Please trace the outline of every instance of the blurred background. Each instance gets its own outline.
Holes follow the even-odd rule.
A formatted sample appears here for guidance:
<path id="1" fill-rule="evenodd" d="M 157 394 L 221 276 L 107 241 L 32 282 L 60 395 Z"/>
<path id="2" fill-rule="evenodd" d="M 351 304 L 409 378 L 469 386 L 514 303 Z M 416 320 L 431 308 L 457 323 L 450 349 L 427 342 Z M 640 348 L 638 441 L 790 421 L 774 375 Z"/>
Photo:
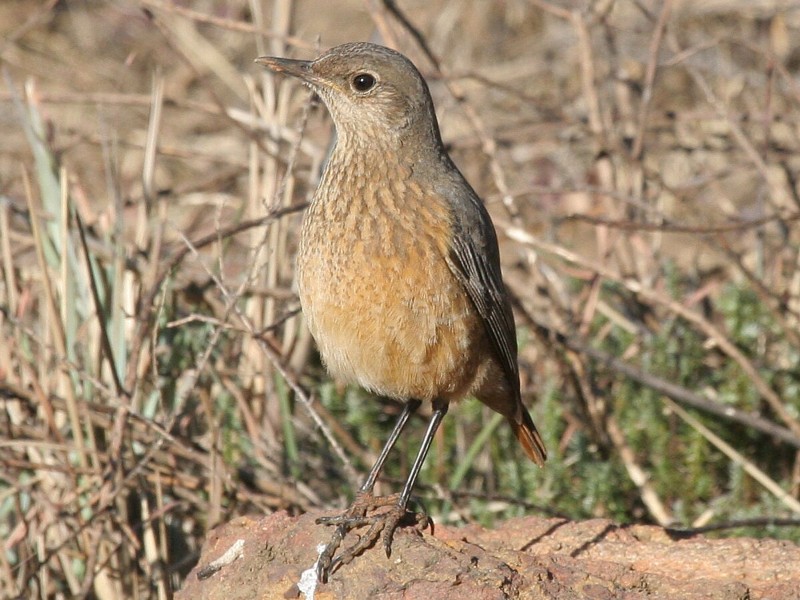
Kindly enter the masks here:
<path id="1" fill-rule="evenodd" d="M 417 497 L 438 523 L 492 522 L 521 514 L 659 524 L 682 532 L 800 538 L 800 4 L 776 0 L 657 1 L 431 0 L 313 2 L 309 0 L 4 0 L 0 5 L 0 587 L 3 598 L 168 598 L 197 560 L 207 530 L 240 514 L 344 507 L 385 439 L 401 406 L 328 379 L 302 320 L 292 283 L 300 213 L 316 187 L 333 129 L 324 108 L 297 82 L 272 75 L 252 64 L 259 54 L 311 58 L 337 43 L 360 40 L 383 43 L 409 55 L 429 81 L 446 145 L 493 215 L 517 319 L 523 394 L 551 452 L 541 471 L 527 461 L 500 417 L 472 400 L 453 407 L 432 448 L 417 488 Z M 424 410 L 399 442 L 378 492 L 398 491 L 423 433 Z"/>

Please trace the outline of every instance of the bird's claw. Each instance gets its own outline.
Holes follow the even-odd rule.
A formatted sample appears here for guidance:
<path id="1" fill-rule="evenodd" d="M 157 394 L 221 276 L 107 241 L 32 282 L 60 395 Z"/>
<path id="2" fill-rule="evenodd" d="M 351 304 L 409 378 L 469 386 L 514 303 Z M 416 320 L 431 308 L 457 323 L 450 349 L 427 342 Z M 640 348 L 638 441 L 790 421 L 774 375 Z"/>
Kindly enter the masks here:
<path id="1" fill-rule="evenodd" d="M 381 537 L 384 550 L 388 559 L 391 555 L 392 542 L 395 530 L 407 520 L 412 520 L 412 525 L 421 531 L 429 527 L 433 528 L 432 520 L 424 513 L 416 513 L 399 504 L 397 495 L 381 497 L 376 497 L 361 491 L 349 509 L 340 515 L 318 518 L 316 522 L 320 524 L 331 525 L 336 527 L 331 539 L 320 555 L 317 564 L 317 577 L 320 582 L 326 583 L 330 574 L 334 572 L 339 566 L 347 564 L 371 546 Z M 336 555 L 337 550 L 348 533 L 353 530 L 365 526 L 370 527 L 355 543 Z M 388 506 L 388 510 L 382 511 L 377 514 L 367 516 L 367 511 Z"/>

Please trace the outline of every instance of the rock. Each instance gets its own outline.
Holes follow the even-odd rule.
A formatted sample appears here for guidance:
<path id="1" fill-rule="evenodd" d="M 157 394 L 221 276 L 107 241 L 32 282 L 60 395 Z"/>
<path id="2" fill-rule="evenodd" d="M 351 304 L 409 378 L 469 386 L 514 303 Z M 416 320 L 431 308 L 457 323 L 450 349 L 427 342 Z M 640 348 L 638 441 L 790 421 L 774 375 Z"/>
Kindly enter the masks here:
<path id="1" fill-rule="evenodd" d="M 327 542 L 331 530 L 314 522 L 322 513 L 309 513 L 294 517 L 283 511 L 259 518 L 240 517 L 210 532 L 199 562 L 176 595 L 176 600 L 261 600 L 307 598 L 316 600 L 377 598 L 413 600 L 586 599 L 694 599 L 743 600 L 800 598 L 800 547 L 790 542 L 768 539 L 687 537 L 655 526 L 621 526 L 607 520 L 574 521 L 527 517 L 501 522 L 493 530 L 474 525 L 459 528 L 436 525 L 434 535 L 403 528 L 396 533 L 391 560 L 386 558 L 380 546 L 373 548 L 333 573 L 328 584 L 317 584 L 311 577 L 313 592 L 298 587 L 302 573 L 315 565 L 318 544 Z M 207 568 L 228 552 L 223 564 Z"/>

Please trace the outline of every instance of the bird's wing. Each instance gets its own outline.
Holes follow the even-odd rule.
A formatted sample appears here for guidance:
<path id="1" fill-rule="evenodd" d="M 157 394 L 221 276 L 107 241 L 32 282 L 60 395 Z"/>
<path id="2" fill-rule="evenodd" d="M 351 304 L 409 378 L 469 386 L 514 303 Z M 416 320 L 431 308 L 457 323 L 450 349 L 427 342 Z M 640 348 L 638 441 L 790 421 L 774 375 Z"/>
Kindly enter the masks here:
<path id="1" fill-rule="evenodd" d="M 452 217 L 453 229 L 447 262 L 451 271 L 463 286 L 484 323 L 491 345 L 506 377 L 508 385 L 514 396 L 511 403 L 503 405 L 509 412 L 502 411 L 493 403 L 489 405 L 506 416 L 515 434 L 529 458 L 541 467 L 548 456 L 543 440 L 521 400 L 515 329 L 510 303 L 501 275 L 498 244 L 495 231 L 486 209 L 470 186 L 463 180 L 451 189 L 451 193 L 458 194 L 456 201 L 449 204 L 453 207 Z"/>
<path id="2" fill-rule="evenodd" d="M 513 315 L 501 274 L 498 245 L 495 231 L 487 211 L 473 190 L 464 182 L 466 189 L 462 188 L 457 191 L 466 201 L 457 203 L 453 216 L 453 233 L 448 264 L 451 270 L 464 287 L 482 320 L 500 363 L 511 387 L 519 399 L 519 377 L 516 338 Z"/>

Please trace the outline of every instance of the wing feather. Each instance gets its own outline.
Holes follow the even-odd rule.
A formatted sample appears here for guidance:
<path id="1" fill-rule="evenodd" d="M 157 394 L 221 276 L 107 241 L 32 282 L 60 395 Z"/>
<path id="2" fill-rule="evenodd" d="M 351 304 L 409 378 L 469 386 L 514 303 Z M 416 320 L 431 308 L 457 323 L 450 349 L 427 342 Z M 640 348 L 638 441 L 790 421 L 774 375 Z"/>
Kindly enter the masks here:
<path id="1" fill-rule="evenodd" d="M 512 393 L 511 412 L 505 415 L 515 434 L 528 456 L 539 466 L 543 466 L 547 456 L 545 445 L 527 410 L 521 401 L 515 327 L 510 303 L 501 273 L 498 244 L 495 231 L 487 211 L 473 190 L 465 183 L 468 202 L 456 204 L 460 211 L 454 215 L 453 232 L 448 261 L 449 268 L 461 283 L 479 314 Z"/>
<path id="2" fill-rule="evenodd" d="M 485 325 L 488 337 L 509 384 L 515 395 L 519 400 L 519 375 L 517 357 L 516 335 L 512 311 L 501 273 L 497 238 L 488 213 L 473 191 L 469 188 L 469 200 L 464 209 L 454 216 L 454 228 L 448 261 L 451 270 L 463 286 Z"/>

